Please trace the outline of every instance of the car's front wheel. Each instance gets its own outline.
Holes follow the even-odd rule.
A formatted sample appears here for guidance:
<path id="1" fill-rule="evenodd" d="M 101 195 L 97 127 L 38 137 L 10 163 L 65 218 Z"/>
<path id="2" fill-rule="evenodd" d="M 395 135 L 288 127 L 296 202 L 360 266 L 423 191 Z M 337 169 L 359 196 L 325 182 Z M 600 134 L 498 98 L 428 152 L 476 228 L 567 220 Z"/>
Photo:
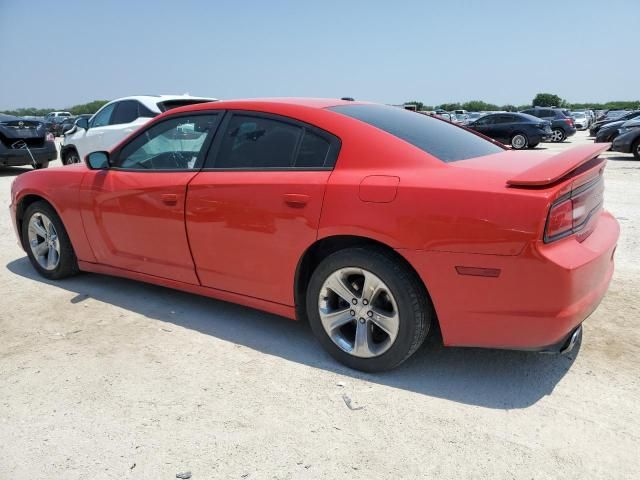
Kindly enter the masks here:
<path id="1" fill-rule="evenodd" d="M 528 143 L 528 139 L 526 135 L 521 133 L 516 133 L 518 134 L 513 135 L 511 139 L 510 143 L 513 149 L 519 150 L 524 149 L 527 147 Z"/>
<path id="2" fill-rule="evenodd" d="M 640 160 L 640 138 L 636 139 L 632 146 L 632 150 L 631 150 L 636 160 Z"/>
<path id="3" fill-rule="evenodd" d="M 75 149 L 71 149 L 67 152 L 66 152 L 63 158 L 63 164 L 68 165 L 76 163 L 80 163 L 80 158 L 78 153 Z"/>
<path id="4" fill-rule="evenodd" d="M 39 169 L 43 169 L 48 168 L 49 164 L 48 160 L 44 162 L 38 163 L 33 164 L 33 168 L 37 170 Z"/>
<path id="5" fill-rule="evenodd" d="M 61 220 L 53 208 L 47 203 L 43 201 L 36 201 L 26 209 L 22 222 L 22 241 L 30 261 L 36 270 L 43 276 L 50 279 L 61 279 L 76 274 L 78 270 L 77 259 L 65 228 Z"/>
<path id="6" fill-rule="evenodd" d="M 566 136 L 565 132 L 561 129 L 557 128 L 552 130 L 551 141 L 555 143 L 557 143 L 561 142 L 565 140 Z"/>
<path id="7" fill-rule="evenodd" d="M 330 255 L 321 262 L 312 275 L 307 291 L 306 308 L 312 330 L 325 349 L 340 362 L 352 368 L 369 372 L 383 371 L 396 367 L 410 357 L 425 340 L 432 320 L 433 310 L 428 296 L 418 277 L 396 257 L 379 248 L 349 248 Z"/>

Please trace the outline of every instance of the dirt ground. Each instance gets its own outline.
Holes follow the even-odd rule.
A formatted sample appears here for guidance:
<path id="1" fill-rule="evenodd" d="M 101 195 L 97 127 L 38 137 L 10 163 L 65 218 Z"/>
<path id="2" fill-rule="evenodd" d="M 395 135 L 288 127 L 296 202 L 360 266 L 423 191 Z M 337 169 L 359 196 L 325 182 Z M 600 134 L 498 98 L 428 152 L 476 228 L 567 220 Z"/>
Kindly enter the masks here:
<path id="1" fill-rule="evenodd" d="M 190 471 L 193 479 L 426 478 L 546 479 L 551 478 L 637 478 L 640 467 L 640 245 L 640 164 L 627 155 L 606 154 L 610 159 L 606 173 L 606 206 L 619 220 L 623 229 L 616 256 L 617 269 L 609 292 L 600 307 L 585 324 L 583 342 L 568 357 L 481 349 L 443 348 L 432 340 L 401 368 L 379 375 L 362 374 L 343 368 L 322 351 L 305 325 L 242 307 L 117 278 L 87 274 L 53 284 L 37 276 L 15 241 L 8 213 L 10 182 L 28 168 L 0 170 L 0 475 L 0 479 L 174 479 L 178 473 Z M 589 141 L 584 131 L 561 145 L 542 144 L 538 149 L 559 150 Z"/>

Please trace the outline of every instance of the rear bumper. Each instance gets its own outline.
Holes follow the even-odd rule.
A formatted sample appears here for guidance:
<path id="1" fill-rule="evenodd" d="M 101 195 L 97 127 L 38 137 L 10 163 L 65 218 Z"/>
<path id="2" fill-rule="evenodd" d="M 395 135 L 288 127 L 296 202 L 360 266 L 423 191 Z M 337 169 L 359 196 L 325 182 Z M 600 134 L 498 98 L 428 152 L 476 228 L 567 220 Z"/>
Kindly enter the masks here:
<path id="1" fill-rule="evenodd" d="M 597 307 L 607 291 L 614 269 L 613 256 L 619 234 L 618 222 L 607 212 L 602 212 L 593 233 L 581 243 L 572 236 L 549 244 L 535 243 L 518 256 L 471 254 L 399 250 L 418 272 L 428 289 L 435 307 L 445 345 L 470 346 L 530 350 L 548 350 L 555 346 L 564 344 L 568 338 Z M 459 275 L 456 266 L 496 269 L 500 271 L 498 277 Z"/>
<path id="2" fill-rule="evenodd" d="M 31 165 L 32 161 L 31 156 L 26 149 L 16 149 L 8 148 L 0 142 L 0 166 L 14 166 Z M 54 142 L 49 141 L 45 141 L 43 148 L 31 148 L 30 151 L 37 164 L 42 164 L 56 159 L 57 155 L 57 151 Z"/>

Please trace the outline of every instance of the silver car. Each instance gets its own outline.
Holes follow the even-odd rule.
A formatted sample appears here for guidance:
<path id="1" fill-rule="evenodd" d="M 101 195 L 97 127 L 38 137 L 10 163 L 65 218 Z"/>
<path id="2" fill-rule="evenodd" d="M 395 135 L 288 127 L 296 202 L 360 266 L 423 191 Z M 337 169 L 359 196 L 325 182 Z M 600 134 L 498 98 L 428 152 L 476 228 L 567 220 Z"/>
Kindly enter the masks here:
<path id="1" fill-rule="evenodd" d="M 570 113 L 572 118 L 573 118 L 575 127 L 578 130 L 585 130 L 589 128 L 590 123 L 590 117 L 586 112 L 582 111 L 574 111 Z"/>

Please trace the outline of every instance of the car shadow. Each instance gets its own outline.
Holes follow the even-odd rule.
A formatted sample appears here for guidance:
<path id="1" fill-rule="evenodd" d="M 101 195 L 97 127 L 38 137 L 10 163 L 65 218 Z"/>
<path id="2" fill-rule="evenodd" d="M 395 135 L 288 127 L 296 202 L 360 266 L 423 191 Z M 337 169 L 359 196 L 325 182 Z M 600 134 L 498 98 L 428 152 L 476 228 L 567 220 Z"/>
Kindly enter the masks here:
<path id="1" fill-rule="evenodd" d="M 294 362 L 348 376 L 421 394 L 494 409 L 517 409 L 529 407 L 545 396 L 551 393 L 570 368 L 580 348 L 579 343 L 569 355 L 547 355 L 531 352 L 469 348 L 444 348 L 437 336 L 431 336 L 422 348 L 400 367 L 388 372 L 377 374 L 368 374 L 352 370 L 337 363 L 316 342 L 308 325 L 234 304 L 121 278 L 86 273 L 61 281 L 50 281 L 37 274 L 26 257 L 8 263 L 6 268 L 16 275 L 64 289 L 76 294 L 69 302 L 77 305 L 89 297 L 152 318 L 187 328 Z"/>
<path id="2" fill-rule="evenodd" d="M 0 178 L 3 177 L 17 176 L 17 175 L 28 172 L 33 170 L 33 168 L 29 166 L 30 167 L 0 167 Z"/>

